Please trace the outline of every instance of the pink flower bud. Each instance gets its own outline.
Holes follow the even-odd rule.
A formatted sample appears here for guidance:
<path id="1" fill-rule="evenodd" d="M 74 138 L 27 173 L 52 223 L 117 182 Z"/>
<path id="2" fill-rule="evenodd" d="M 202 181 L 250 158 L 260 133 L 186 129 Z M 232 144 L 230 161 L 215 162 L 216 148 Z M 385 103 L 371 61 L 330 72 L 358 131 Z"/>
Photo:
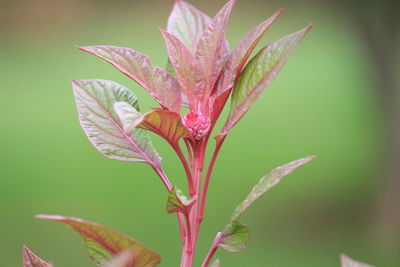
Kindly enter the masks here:
<path id="1" fill-rule="evenodd" d="M 204 116 L 200 113 L 195 112 L 191 112 L 187 114 L 186 114 L 182 120 L 182 122 L 186 128 L 190 131 L 191 135 L 194 139 L 199 140 L 207 134 L 210 128 L 211 123 L 209 119 Z"/>

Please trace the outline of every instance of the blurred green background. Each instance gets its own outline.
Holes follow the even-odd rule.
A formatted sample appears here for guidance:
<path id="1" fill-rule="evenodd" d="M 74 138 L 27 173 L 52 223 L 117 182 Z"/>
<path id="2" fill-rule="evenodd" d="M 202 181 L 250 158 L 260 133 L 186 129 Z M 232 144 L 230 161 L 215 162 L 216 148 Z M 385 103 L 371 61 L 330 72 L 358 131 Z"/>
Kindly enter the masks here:
<path id="1" fill-rule="evenodd" d="M 229 136 L 218 160 L 211 186 L 205 220 L 201 230 L 197 258 L 199 267 L 217 231 L 221 230 L 232 211 L 262 175 L 274 167 L 310 154 L 318 154 L 318 159 L 298 170 L 254 205 L 241 220 L 252 229 L 252 237 L 247 250 L 238 254 L 218 253 L 222 266 L 263 266 L 280 267 L 339 266 L 339 254 L 344 252 L 355 258 L 381 267 L 400 266 L 399 224 L 400 202 L 395 198 L 398 194 L 400 174 L 390 170 L 398 162 L 393 123 L 397 117 L 387 106 L 396 106 L 393 95 L 386 96 L 385 86 L 396 93 L 398 86 L 380 84 L 384 65 L 375 56 L 368 36 L 386 40 L 382 31 L 377 30 L 362 34 L 366 26 L 359 14 L 375 14 L 368 19 L 385 23 L 386 17 L 380 17 L 381 4 L 390 11 L 398 8 L 394 1 L 291 1 L 239 0 L 232 17 L 228 37 L 233 47 L 247 31 L 282 7 L 287 9 L 270 30 L 262 44 L 298 30 L 311 22 L 315 26 L 292 56 L 277 79 Z M 160 181 L 148 166 L 107 160 L 93 148 L 79 127 L 69 79 L 101 78 L 113 80 L 129 87 L 140 97 L 142 110 L 156 105 L 139 86 L 99 59 L 74 49 L 74 45 L 113 45 L 130 47 L 149 55 L 156 65 L 164 66 L 167 58 L 164 42 L 156 27 L 164 27 L 174 1 L 36 0 L 0 0 L 0 109 L 1 113 L 0 150 L 0 266 L 8 267 L 21 266 L 21 246 L 25 244 L 46 260 L 51 260 L 58 266 L 92 266 L 80 237 L 60 224 L 33 219 L 33 215 L 40 213 L 72 216 L 98 222 L 135 238 L 162 255 L 162 266 L 179 266 L 180 246 L 176 217 L 165 212 L 166 193 Z M 179 187 L 184 187 L 183 171 L 173 151 L 158 137 L 152 139 L 164 160 L 164 165 L 169 176 Z M 192 4 L 213 15 L 224 4 L 224 0 L 192 0 Z M 398 58 L 389 47 L 379 52 L 392 63 Z M 392 79 L 397 71 L 393 66 L 388 68 Z"/>

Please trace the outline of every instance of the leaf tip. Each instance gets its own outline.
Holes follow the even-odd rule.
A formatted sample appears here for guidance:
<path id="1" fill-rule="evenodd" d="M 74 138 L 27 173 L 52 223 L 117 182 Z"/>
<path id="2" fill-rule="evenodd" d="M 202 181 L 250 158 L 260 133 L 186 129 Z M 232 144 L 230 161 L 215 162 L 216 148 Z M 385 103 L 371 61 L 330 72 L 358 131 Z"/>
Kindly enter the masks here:
<path id="1" fill-rule="evenodd" d="M 63 219 L 64 217 L 57 215 L 51 215 L 41 214 L 37 214 L 39 215 L 35 215 L 36 220 L 37 219 L 46 220 L 55 221 L 59 221 Z"/>
<path id="2" fill-rule="evenodd" d="M 305 31 L 306 33 L 312 29 L 313 28 L 313 24 L 311 23 L 309 24 L 305 27 Z"/>

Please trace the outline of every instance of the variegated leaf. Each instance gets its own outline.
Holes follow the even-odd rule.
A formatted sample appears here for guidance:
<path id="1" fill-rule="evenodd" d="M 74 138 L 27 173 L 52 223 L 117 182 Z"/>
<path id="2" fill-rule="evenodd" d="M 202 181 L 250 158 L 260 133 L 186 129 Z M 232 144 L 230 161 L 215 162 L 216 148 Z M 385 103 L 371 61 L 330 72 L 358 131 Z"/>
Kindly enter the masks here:
<path id="1" fill-rule="evenodd" d="M 215 97 L 218 97 L 227 90 L 231 89 L 235 81 L 239 75 L 246 63 L 252 52 L 253 52 L 257 45 L 270 27 L 283 11 L 283 9 L 280 9 L 271 17 L 264 21 L 256 27 L 251 30 L 240 42 L 235 49 L 230 55 L 228 59 L 218 80 L 215 93 L 214 92 Z"/>
<path id="2" fill-rule="evenodd" d="M 148 56 L 146 56 L 132 49 L 112 46 L 87 46 L 85 47 L 78 47 L 83 51 L 87 52 L 107 61 L 124 74 L 135 81 L 141 86 L 163 107 L 175 112 L 180 112 L 182 103 L 181 96 L 181 91 L 179 85 L 174 76 L 165 70 L 155 66 L 153 66 Z"/>
<path id="3" fill-rule="evenodd" d="M 238 206 L 236 208 L 224 229 L 219 244 L 220 247 L 229 252 L 239 252 L 245 248 L 249 239 L 249 228 L 239 222 L 240 217 L 252 203 L 274 186 L 280 182 L 282 178 L 288 175 L 301 166 L 309 162 L 315 158 L 315 156 L 309 156 L 286 164 L 275 169 L 261 179 L 248 195 L 244 201 Z"/>
<path id="4" fill-rule="evenodd" d="M 169 191 L 167 203 L 167 212 L 170 213 L 176 213 L 180 212 L 186 215 L 188 215 L 189 210 L 195 202 L 197 198 L 198 197 L 194 197 L 190 199 L 186 197 L 184 193 L 180 189 L 175 186 L 174 185 L 170 191 Z"/>
<path id="5" fill-rule="evenodd" d="M 157 152 L 153 148 L 151 141 L 146 131 L 139 129 L 129 132 L 125 131 L 121 122 L 114 110 L 113 106 L 115 102 L 126 102 L 137 110 L 139 109 L 136 96 L 128 89 L 114 82 L 103 80 L 74 80 L 73 85 L 74 93 L 81 125 L 89 139 L 96 149 L 107 157 L 113 159 L 134 162 L 141 162 L 149 164 L 158 169 L 161 169 L 161 159 Z"/>
<path id="6" fill-rule="evenodd" d="M 276 77 L 286 61 L 297 45 L 311 28 L 311 24 L 305 28 L 295 33 L 289 35 L 277 41 L 271 43 L 261 50 L 247 65 L 239 77 L 233 89 L 230 111 L 228 118 L 223 128 L 216 138 L 221 139 L 228 134 L 232 127 L 238 123 L 238 122 L 261 95 Z"/>
<path id="7" fill-rule="evenodd" d="M 147 113 L 143 115 L 143 122 L 137 127 L 151 131 L 157 134 L 162 137 L 172 145 L 172 146 L 177 145 L 179 140 L 190 132 L 188 130 L 183 124 L 180 115 L 174 112 L 167 111 L 163 110 L 154 110 Z"/>
<path id="8" fill-rule="evenodd" d="M 160 256 L 155 252 L 148 249 L 135 240 L 96 223 L 85 221 L 81 219 L 69 217 L 65 217 L 56 215 L 37 215 L 36 217 L 40 219 L 54 221 L 64 223 L 80 234 L 83 238 L 87 247 L 90 256 L 97 266 L 103 266 L 111 261 L 114 257 L 127 250 L 128 250 L 135 254 L 135 267 L 154 267 L 160 263 Z"/>

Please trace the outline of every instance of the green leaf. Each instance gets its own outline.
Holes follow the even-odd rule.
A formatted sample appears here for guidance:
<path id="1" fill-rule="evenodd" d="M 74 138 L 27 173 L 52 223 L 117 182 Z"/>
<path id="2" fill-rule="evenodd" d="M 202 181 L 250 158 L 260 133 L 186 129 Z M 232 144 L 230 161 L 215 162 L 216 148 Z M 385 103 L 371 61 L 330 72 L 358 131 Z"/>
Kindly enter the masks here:
<path id="1" fill-rule="evenodd" d="M 233 89 L 230 111 L 228 118 L 223 128 L 216 138 L 220 139 L 228 134 L 229 132 L 238 122 L 272 82 L 276 77 L 286 61 L 297 45 L 311 28 L 311 24 L 305 28 L 295 33 L 289 35 L 277 41 L 270 43 L 259 52 L 256 55 L 247 65 L 239 77 Z"/>
<path id="2" fill-rule="evenodd" d="M 37 256 L 25 246 L 23 246 L 23 266 L 26 267 L 52 267 L 52 264 L 50 264 L 44 261 Z"/>
<path id="3" fill-rule="evenodd" d="M 345 254 L 341 254 L 340 259 L 341 263 L 341 267 L 374 267 L 371 265 L 367 264 L 356 261 L 350 258 L 346 255 Z"/>
<path id="4" fill-rule="evenodd" d="M 135 240 L 96 223 L 86 221 L 76 218 L 53 215 L 37 215 L 36 218 L 64 223 L 80 234 L 84 239 L 91 258 L 96 264 L 98 266 L 102 266 L 111 261 L 113 257 L 124 251 L 129 250 L 135 254 L 135 267 L 152 267 L 158 265 L 160 262 L 160 256 L 155 252 L 148 249 Z"/>
<path id="5" fill-rule="evenodd" d="M 194 197 L 190 199 L 188 199 L 182 191 L 175 186 L 169 191 L 167 203 L 167 212 L 170 213 L 176 213 L 180 212 L 187 215 L 188 214 L 190 209 L 196 201 L 197 197 Z"/>
<path id="6" fill-rule="evenodd" d="M 141 129 L 136 129 L 131 132 L 127 132 L 124 128 L 118 116 L 115 112 L 113 106 L 117 102 L 126 102 L 137 110 L 139 110 L 136 96 L 128 89 L 114 82 L 103 80 L 74 80 L 73 85 L 74 93 L 81 125 L 89 139 L 96 149 L 107 157 L 113 159 L 132 162 L 141 162 L 149 164 L 157 169 L 161 169 L 161 158 L 155 150 L 147 133 Z"/>
<path id="7" fill-rule="evenodd" d="M 219 244 L 220 247 L 229 252 L 238 252 L 244 249 L 249 239 L 249 230 L 247 226 L 243 225 L 238 221 L 240 217 L 252 203 L 260 197 L 266 192 L 281 181 L 282 178 L 290 174 L 296 169 L 314 159 L 316 156 L 309 156 L 286 164 L 275 169 L 260 180 L 257 185 L 255 185 L 244 201 L 236 208 L 224 229 Z"/>
<path id="8" fill-rule="evenodd" d="M 131 250 L 127 250 L 122 252 L 113 258 L 105 267 L 135 267 L 135 257 L 136 255 L 134 251 Z"/>
<path id="9" fill-rule="evenodd" d="M 234 220 L 230 222 L 229 222 L 225 228 L 223 232 L 223 235 L 220 242 L 219 247 L 223 248 L 226 251 L 234 253 L 242 250 L 245 249 L 250 238 L 250 232 L 249 228 L 245 225 L 242 225 L 238 220 Z"/>
<path id="10" fill-rule="evenodd" d="M 215 262 L 211 264 L 210 267 L 219 267 L 220 265 L 220 260 L 218 259 L 214 261 Z"/>

